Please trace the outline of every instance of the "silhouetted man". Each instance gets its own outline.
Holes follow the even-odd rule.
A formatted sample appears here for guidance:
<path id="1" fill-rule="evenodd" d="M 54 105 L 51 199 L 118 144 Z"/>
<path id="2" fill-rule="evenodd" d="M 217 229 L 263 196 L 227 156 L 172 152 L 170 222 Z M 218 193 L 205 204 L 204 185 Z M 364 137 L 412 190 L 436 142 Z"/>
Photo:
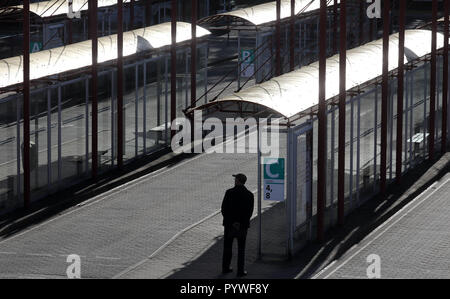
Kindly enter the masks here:
<path id="1" fill-rule="evenodd" d="M 234 188 L 228 189 L 225 194 L 222 204 L 221 212 L 223 216 L 224 234 L 224 245 L 222 269 L 224 274 L 232 272 L 232 268 L 230 266 L 232 255 L 232 247 L 234 238 L 237 238 L 238 242 L 238 268 L 237 277 L 245 276 L 247 273 L 244 268 L 245 260 L 245 245 L 247 233 L 253 211 L 254 203 L 254 195 L 244 186 L 248 178 L 243 174 L 237 174 L 232 176 L 235 177 L 235 184 Z"/>

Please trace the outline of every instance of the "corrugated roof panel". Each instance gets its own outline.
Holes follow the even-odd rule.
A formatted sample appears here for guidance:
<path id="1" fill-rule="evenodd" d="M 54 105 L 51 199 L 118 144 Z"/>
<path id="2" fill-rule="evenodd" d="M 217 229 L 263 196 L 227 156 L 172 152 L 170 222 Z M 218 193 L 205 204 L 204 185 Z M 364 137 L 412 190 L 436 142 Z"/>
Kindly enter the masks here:
<path id="1" fill-rule="evenodd" d="M 30 79 L 32 80 L 66 72 L 90 66 L 92 61 L 91 50 L 91 40 L 87 40 L 82 42 L 30 54 Z M 124 56 L 129 56 L 145 50 L 162 48 L 171 44 L 171 22 L 134 30 L 124 33 Z M 23 82 L 23 74 L 22 55 L 0 60 L 0 88 L 13 85 L 18 84 Z M 100 63 L 113 60 L 117 58 L 117 35 L 102 37 L 98 39 L 98 62 Z M 191 24 L 182 22 L 177 22 L 177 42 L 183 42 L 191 39 Z M 207 30 L 197 26 L 197 39 L 211 33 Z"/>
<path id="2" fill-rule="evenodd" d="M 35 14 L 43 18 L 67 14 L 69 13 L 69 9 L 68 0 L 49 0 L 51 1 L 46 1 L 34 3 L 30 3 L 30 11 Z M 73 12 L 84 11 L 88 9 L 88 0 L 73 0 Z M 112 6 L 117 4 L 117 0 L 98 0 L 98 8 Z M 18 8 L 23 9 L 23 5 L 19 5 L 17 6 L 13 6 Z M 130 2 L 130 0 L 123 0 L 124 3 Z"/>
<path id="3" fill-rule="evenodd" d="M 299 69 L 225 97 L 219 99 L 215 102 L 240 101 L 255 103 L 271 109 L 288 118 L 306 110 L 318 104 L 319 63 L 315 62 Z M 351 89 L 382 75 L 382 39 L 381 39 L 347 51 L 347 89 Z M 417 57 L 421 57 L 431 52 L 431 30 L 406 30 L 405 35 L 405 47 Z M 327 59 L 326 68 L 326 98 L 329 99 L 339 94 L 339 54 Z M 398 68 L 398 33 L 390 36 L 389 55 L 389 71 Z M 443 47 L 443 35 L 438 32 L 438 48 Z M 405 56 L 405 63 L 409 61 Z M 196 109 L 202 109 L 201 105 Z"/>
<path id="4" fill-rule="evenodd" d="M 213 18 L 222 17 L 229 17 L 240 18 L 245 20 L 257 26 L 264 24 L 269 23 L 276 21 L 276 1 L 258 5 L 246 8 L 236 10 L 229 12 L 222 13 L 212 17 L 207 17 L 199 22 L 208 22 L 208 20 L 213 20 Z M 317 10 L 320 8 L 320 1 L 316 0 L 296 0 L 295 7 L 295 14 L 305 13 Z M 281 19 L 290 17 L 291 13 L 291 0 L 281 0 Z M 329 1 L 327 6 L 331 6 L 334 4 L 333 1 Z"/>

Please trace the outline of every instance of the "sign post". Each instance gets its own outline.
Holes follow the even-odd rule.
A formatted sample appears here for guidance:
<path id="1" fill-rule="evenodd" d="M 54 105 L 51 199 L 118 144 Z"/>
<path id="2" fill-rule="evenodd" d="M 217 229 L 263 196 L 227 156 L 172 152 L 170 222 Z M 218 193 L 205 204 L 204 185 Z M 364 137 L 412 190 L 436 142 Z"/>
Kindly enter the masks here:
<path id="1" fill-rule="evenodd" d="M 261 190 L 263 190 L 264 200 L 277 201 L 284 201 L 285 168 L 285 158 L 265 158 L 263 164 L 261 165 L 260 136 L 259 126 L 257 132 L 258 136 L 258 192 L 257 190 L 258 199 L 258 258 L 262 259 L 262 217 Z M 261 166 L 264 168 L 263 180 L 264 178 L 263 186 L 261 186 Z"/>

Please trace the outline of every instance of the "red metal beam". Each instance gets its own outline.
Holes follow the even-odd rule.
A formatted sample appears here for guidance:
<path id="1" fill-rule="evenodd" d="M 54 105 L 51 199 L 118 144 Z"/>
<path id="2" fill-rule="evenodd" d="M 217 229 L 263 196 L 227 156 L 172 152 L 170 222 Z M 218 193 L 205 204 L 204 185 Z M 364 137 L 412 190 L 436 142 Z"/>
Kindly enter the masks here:
<path id="1" fill-rule="evenodd" d="M 430 84 L 430 99 L 429 132 L 429 141 L 428 145 L 429 147 L 429 159 L 434 161 L 434 157 L 435 129 L 436 91 L 436 80 L 437 74 L 436 70 L 437 58 L 437 22 L 438 0 L 432 0 L 432 36 L 431 61 Z"/>
<path id="2" fill-rule="evenodd" d="M 118 0 L 117 8 L 118 12 L 117 16 L 117 49 L 118 53 L 117 66 L 117 149 L 117 153 L 118 157 L 117 160 L 119 169 L 123 168 L 123 149 L 124 145 L 123 126 L 123 80 L 124 82 L 123 73 L 123 0 Z"/>
<path id="3" fill-rule="evenodd" d="M 403 133 L 403 114 L 404 92 L 404 57 L 405 51 L 404 47 L 405 41 L 405 32 L 406 10 L 406 0 L 399 0 L 399 52 L 398 63 L 397 102 L 397 130 L 396 145 L 397 143 L 396 152 L 396 179 L 397 183 L 401 183 L 402 169 L 402 156 L 403 147 L 402 149 Z"/>
<path id="4" fill-rule="evenodd" d="M 289 43 L 290 47 L 290 71 L 294 71 L 295 67 L 295 19 L 296 21 L 295 14 L 295 0 L 291 0 L 291 8 L 290 27 L 290 39 Z"/>
<path id="5" fill-rule="evenodd" d="M 383 71 L 382 76 L 382 100 L 381 123 L 381 130 L 380 171 L 380 191 L 382 194 L 386 194 L 387 159 L 387 133 L 388 111 L 388 101 L 389 81 L 388 73 L 389 43 L 390 21 L 390 0 L 384 0 L 383 3 L 383 54 L 382 67 Z"/>
<path id="6" fill-rule="evenodd" d="M 68 33 L 68 39 L 67 44 L 72 44 L 73 42 L 73 22 L 71 18 L 70 17 L 67 21 Z"/>
<path id="7" fill-rule="evenodd" d="M 171 111 L 170 116 L 171 116 L 170 120 L 171 124 L 176 118 L 176 108 L 177 84 L 176 79 L 177 71 L 176 67 L 177 63 L 176 46 L 177 30 L 176 25 L 177 27 L 177 11 L 178 9 L 177 4 L 177 0 L 171 0 L 171 35 L 172 39 L 171 48 Z M 171 130 L 171 136 L 172 138 L 176 132 Z"/>
<path id="8" fill-rule="evenodd" d="M 130 0 L 130 28 L 131 30 L 135 28 L 135 15 L 134 10 L 135 4 L 135 0 Z"/>
<path id="9" fill-rule="evenodd" d="M 364 20 L 365 16 L 364 5 L 365 1 L 360 1 L 359 4 L 359 44 L 362 45 L 364 41 Z"/>
<path id="10" fill-rule="evenodd" d="M 191 16 L 191 100 L 190 107 L 194 107 L 197 99 L 197 77 L 196 79 L 197 73 L 197 31 L 198 9 L 198 0 L 191 0 L 191 11 L 192 9 Z M 195 135 L 194 130 L 194 116 L 193 112 L 190 116 L 191 126 L 191 135 L 193 139 Z M 194 152 L 194 144 L 195 140 L 192 140 L 192 149 Z"/>
<path id="11" fill-rule="evenodd" d="M 337 40 L 338 24 L 338 10 L 337 12 L 338 6 L 338 0 L 334 0 L 333 11 L 333 41 L 332 39 L 333 54 L 337 52 Z"/>
<path id="12" fill-rule="evenodd" d="M 325 92 L 326 82 L 326 40 L 327 18 L 327 0 L 320 0 L 320 7 L 319 32 L 319 100 L 318 123 L 318 162 L 317 205 L 317 240 L 322 243 L 324 236 L 324 215 L 326 195 L 326 136 L 327 128 Z"/>
<path id="13" fill-rule="evenodd" d="M 91 77 L 91 81 L 90 88 L 91 86 L 92 124 L 92 135 L 91 133 L 92 141 L 92 177 L 97 179 L 98 171 L 98 163 L 99 165 L 98 156 L 98 42 L 97 9 L 97 0 L 89 0 L 89 32 L 92 43 L 92 56 Z"/>
<path id="14" fill-rule="evenodd" d="M 24 178 L 24 207 L 28 208 L 30 204 L 31 193 L 30 174 L 31 170 L 30 165 L 30 0 L 24 0 L 23 5 L 23 16 L 24 20 L 23 27 L 23 95 L 23 123 L 24 121 L 23 130 L 24 137 L 23 147 L 24 145 L 23 154 Z"/>
<path id="15" fill-rule="evenodd" d="M 281 0 L 276 0 L 276 36 L 275 34 L 276 42 L 276 76 L 280 76 L 281 74 L 281 23 Z"/>
<path id="16" fill-rule="evenodd" d="M 151 23 L 152 15 L 152 0 L 145 0 L 145 26 L 150 26 L 152 22 Z"/>
<path id="17" fill-rule="evenodd" d="M 449 1 L 444 1 L 444 45 L 443 68 L 443 102 L 442 107 L 443 111 L 442 120 L 442 143 L 441 150 L 442 154 L 446 153 L 447 147 L 447 140 L 448 108 L 448 67 L 449 59 L 448 54 L 449 46 L 448 42 L 449 38 L 449 5 L 450 7 Z"/>
<path id="18" fill-rule="evenodd" d="M 346 0 L 340 0 L 340 56 L 339 81 L 340 86 L 339 103 L 339 129 L 338 174 L 338 224 L 342 226 L 344 224 L 345 212 L 344 202 L 345 200 L 345 149 L 346 141 L 345 143 L 346 117 L 346 58 L 347 36 L 346 37 L 347 29 L 347 23 Z"/>
<path id="19" fill-rule="evenodd" d="M 371 19 L 369 20 L 370 26 L 370 30 L 369 35 L 370 41 L 373 41 L 374 39 L 374 31 L 376 22 L 375 20 L 377 19 Z"/>
<path id="20" fill-rule="evenodd" d="M 197 74 L 197 37 L 196 39 L 197 31 L 197 24 L 198 0 L 191 0 L 192 13 L 191 22 L 191 103 L 190 103 L 192 107 L 195 104 L 197 95 L 196 94 L 197 82 L 196 78 Z"/>

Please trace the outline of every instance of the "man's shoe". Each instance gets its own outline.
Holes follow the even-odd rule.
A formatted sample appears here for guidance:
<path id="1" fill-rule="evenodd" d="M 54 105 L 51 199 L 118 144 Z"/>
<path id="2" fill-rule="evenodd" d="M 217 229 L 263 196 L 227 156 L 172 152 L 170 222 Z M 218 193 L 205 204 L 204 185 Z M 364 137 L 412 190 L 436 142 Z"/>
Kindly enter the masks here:
<path id="1" fill-rule="evenodd" d="M 237 277 L 242 277 L 247 276 L 248 272 L 247 274 L 247 271 L 245 271 L 237 273 Z"/>
<path id="2" fill-rule="evenodd" d="M 223 269 L 222 272 L 223 274 L 227 274 L 232 272 L 234 270 L 231 268 L 227 268 L 229 269 Z"/>

